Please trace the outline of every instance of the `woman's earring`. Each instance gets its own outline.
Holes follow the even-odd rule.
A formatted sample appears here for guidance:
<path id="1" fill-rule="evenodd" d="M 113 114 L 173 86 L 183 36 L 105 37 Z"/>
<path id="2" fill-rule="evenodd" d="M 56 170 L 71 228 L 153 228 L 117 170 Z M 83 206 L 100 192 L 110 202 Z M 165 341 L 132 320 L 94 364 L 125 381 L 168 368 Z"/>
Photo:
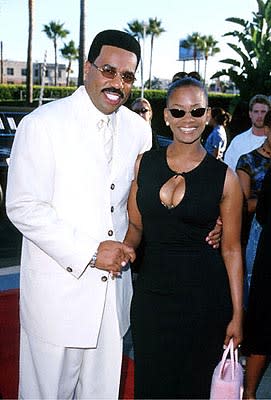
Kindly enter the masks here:
<path id="1" fill-rule="evenodd" d="M 169 122 L 167 121 L 165 121 L 166 126 L 169 126 Z"/>

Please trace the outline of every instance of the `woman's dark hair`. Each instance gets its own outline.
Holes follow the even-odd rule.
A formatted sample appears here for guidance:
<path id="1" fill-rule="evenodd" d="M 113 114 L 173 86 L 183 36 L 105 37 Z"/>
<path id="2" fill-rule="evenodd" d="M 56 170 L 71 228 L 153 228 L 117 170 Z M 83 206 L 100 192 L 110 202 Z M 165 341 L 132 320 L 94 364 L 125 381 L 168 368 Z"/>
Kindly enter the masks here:
<path id="1" fill-rule="evenodd" d="M 190 77 L 185 77 L 181 79 L 179 79 L 177 80 L 170 84 L 170 85 L 167 92 L 166 100 L 166 104 L 168 104 L 169 99 L 173 93 L 176 89 L 184 87 L 193 86 L 198 88 L 203 92 L 206 99 L 206 103 L 208 106 L 208 94 L 206 89 L 203 83 L 200 81 L 194 78 Z"/>
<path id="2" fill-rule="evenodd" d="M 269 110 L 266 114 L 264 118 L 264 125 L 269 127 L 270 129 L 271 127 L 271 110 Z"/>
<path id="3" fill-rule="evenodd" d="M 211 109 L 211 116 L 215 121 L 218 125 L 222 125 L 225 126 L 229 123 L 231 119 L 231 115 L 222 108 L 220 107 L 215 107 Z"/>
<path id="4" fill-rule="evenodd" d="M 175 73 L 172 79 L 172 83 L 179 79 L 182 79 L 186 77 L 191 77 L 200 81 L 201 79 L 201 77 L 199 73 L 195 71 L 193 71 L 189 73 L 182 71 Z"/>

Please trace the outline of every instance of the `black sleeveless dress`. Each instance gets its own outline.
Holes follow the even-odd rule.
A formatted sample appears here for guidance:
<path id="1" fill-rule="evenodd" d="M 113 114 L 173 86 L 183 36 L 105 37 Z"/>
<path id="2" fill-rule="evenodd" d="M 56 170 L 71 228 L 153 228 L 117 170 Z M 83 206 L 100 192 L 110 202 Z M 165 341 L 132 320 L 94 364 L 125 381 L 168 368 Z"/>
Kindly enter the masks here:
<path id="1" fill-rule="evenodd" d="M 223 190 L 227 166 L 207 153 L 200 165 L 184 175 L 186 187 L 185 194 L 180 204 L 168 210 L 160 201 L 159 192 L 164 183 L 177 173 L 169 168 L 166 158 L 166 149 L 148 151 L 143 155 L 138 176 L 138 188 L 137 201 L 143 220 L 145 244 L 144 258 L 140 267 L 131 307 L 131 322 L 135 361 L 135 399 L 176 399 L 209 398 L 211 378 L 214 369 L 222 354 L 226 327 L 232 316 L 232 307 L 227 272 L 219 250 L 214 249 L 205 242 L 205 237 L 214 226 L 220 211 L 219 206 Z"/>

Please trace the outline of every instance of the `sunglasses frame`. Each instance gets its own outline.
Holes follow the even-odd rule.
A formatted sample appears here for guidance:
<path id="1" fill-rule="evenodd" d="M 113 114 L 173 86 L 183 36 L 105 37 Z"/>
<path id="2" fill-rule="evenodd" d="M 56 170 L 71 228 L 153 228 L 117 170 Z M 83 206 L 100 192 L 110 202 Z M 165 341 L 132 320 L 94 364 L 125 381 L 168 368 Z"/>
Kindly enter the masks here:
<path id="1" fill-rule="evenodd" d="M 190 114 L 193 118 L 202 118 L 208 109 L 208 107 L 197 107 L 199 108 L 195 108 L 189 111 L 187 111 L 180 109 L 175 108 L 169 109 L 168 107 L 168 109 L 170 113 L 173 118 L 179 118 L 177 119 L 183 118 L 186 114 Z M 199 111 L 200 115 L 196 115 Z M 205 111 L 200 111 L 200 110 L 204 110 Z M 174 114 L 175 112 L 175 116 Z"/>
<path id="2" fill-rule="evenodd" d="M 132 110 L 135 112 L 139 114 L 143 113 L 144 114 L 150 111 L 151 110 L 144 107 L 140 108 L 142 109 Z"/>
<path id="3" fill-rule="evenodd" d="M 117 76 L 119 76 L 124 83 L 129 84 L 133 84 L 136 80 L 134 73 L 127 71 L 122 73 L 117 71 L 117 69 L 109 64 L 105 64 L 101 67 L 98 67 L 93 61 L 92 64 L 105 78 L 109 79 L 113 79 Z M 107 71 L 106 68 L 109 68 Z M 127 79 L 128 76 L 128 81 Z M 130 75 L 130 79 L 129 77 Z"/>

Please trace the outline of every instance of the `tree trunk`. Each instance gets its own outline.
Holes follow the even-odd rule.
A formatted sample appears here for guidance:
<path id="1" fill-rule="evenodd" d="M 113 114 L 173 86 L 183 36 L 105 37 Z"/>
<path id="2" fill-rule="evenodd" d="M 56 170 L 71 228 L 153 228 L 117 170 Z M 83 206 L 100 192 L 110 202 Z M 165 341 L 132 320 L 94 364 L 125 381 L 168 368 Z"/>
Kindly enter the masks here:
<path id="1" fill-rule="evenodd" d="M 54 48 L 55 58 L 54 73 L 54 86 L 57 86 L 57 43 L 55 38 L 54 40 Z"/>
<path id="2" fill-rule="evenodd" d="M 204 85 L 206 83 L 206 79 L 207 67 L 208 56 L 205 56 L 204 69 Z"/>
<path id="3" fill-rule="evenodd" d="M 69 86 L 70 78 L 71 64 L 71 60 L 69 59 L 67 70 L 66 85 L 67 86 Z"/>
<path id="4" fill-rule="evenodd" d="M 152 64 L 153 48 L 154 39 L 154 35 L 152 35 L 151 38 L 151 43 L 150 56 L 150 60 L 149 75 L 149 89 L 151 89 L 151 80 Z"/>
<path id="5" fill-rule="evenodd" d="M 26 99 L 28 104 L 31 104 L 33 101 L 33 74 L 32 53 L 32 45 L 33 27 L 34 23 L 33 20 L 35 0 L 28 0 L 29 25 L 28 34 L 28 39 L 27 60 L 27 69 L 26 90 Z"/>
<path id="6" fill-rule="evenodd" d="M 83 85 L 84 81 L 84 73 L 85 53 L 85 41 L 86 21 L 86 5 L 85 0 L 80 0 L 80 29 L 79 46 L 79 50 L 78 69 L 79 67 L 78 74 L 78 86 Z"/>

